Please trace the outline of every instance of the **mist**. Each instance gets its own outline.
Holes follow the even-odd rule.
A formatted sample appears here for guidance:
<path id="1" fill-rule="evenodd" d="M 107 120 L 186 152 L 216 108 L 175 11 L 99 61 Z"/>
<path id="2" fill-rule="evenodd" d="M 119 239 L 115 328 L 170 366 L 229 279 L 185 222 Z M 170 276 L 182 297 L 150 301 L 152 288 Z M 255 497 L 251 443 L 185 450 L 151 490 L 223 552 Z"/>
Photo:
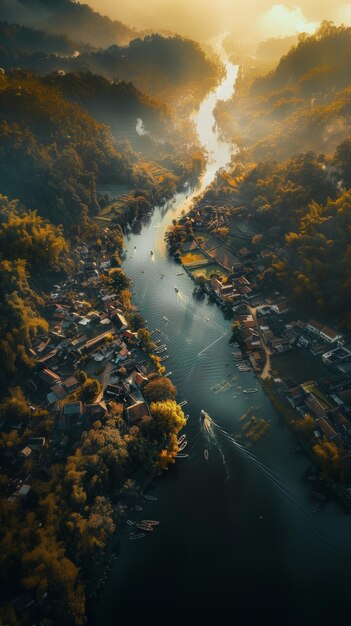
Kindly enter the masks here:
<path id="1" fill-rule="evenodd" d="M 205 42 L 225 32 L 242 41 L 249 40 L 260 41 L 270 37 L 290 36 L 300 32 L 312 33 L 322 20 L 332 20 L 336 23 L 351 23 L 351 3 L 334 0 L 286 0 L 274 3 L 270 0 L 248 0 L 245 4 L 240 0 L 218 0 L 204 3 L 203 0 L 147 0 L 129 0 L 123 3 L 117 3 L 113 0 L 89 0 L 88 4 L 96 10 L 114 19 L 118 19 L 140 30 L 144 29 L 173 32 Z"/>

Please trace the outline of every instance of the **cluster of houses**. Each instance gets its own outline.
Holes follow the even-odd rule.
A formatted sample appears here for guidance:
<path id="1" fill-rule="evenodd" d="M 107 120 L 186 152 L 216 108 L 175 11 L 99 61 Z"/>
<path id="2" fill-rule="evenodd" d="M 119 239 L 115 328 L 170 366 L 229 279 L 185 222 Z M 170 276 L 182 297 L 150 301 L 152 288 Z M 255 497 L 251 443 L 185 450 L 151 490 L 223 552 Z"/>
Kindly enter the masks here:
<path id="1" fill-rule="evenodd" d="M 118 297 L 112 287 L 106 286 L 106 281 L 102 279 L 110 264 L 107 250 L 103 247 L 99 255 L 99 263 L 95 262 L 96 256 L 95 241 L 77 247 L 75 253 L 78 257 L 79 271 L 75 279 L 55 286 L 56 291 L 51 296 L 51 301 L 46 310 L 46 318 L 49 324 L 48 334 L 34 343 L 31 352 L 35 365 L 31 378 L 26 382 L 27 393 L 32 403 L 48 410 L 54 419 L 53 431 L 49 437 L 29 437 L 21 449 L 5 450 L 5 464 L 14 478 L 8 495 L 9 499 L 30 497 L 31 480 L 22 469 L 25 460 L 32 459 L 36 461 L 37 473 L 49 475 L 49 469 L 52 462 L 64 458 L 73 451 L 83 431 L 89 428 L 94 421 L 104 419 L 108 414 L 111 402 L 123 403 L 126 428 L 149 415 L 149 407 L 143 396 L 142 389 L 148 383 L 147 368 L 151 371 L 153 367 L 139 347 L 138 334 L 130 330 Z M 83 369 L 89 378 L 97 378 L 103 387 L 94 402 L 82 402 L 78 391 L 84 382 L 79 374 Z M 25 432 L 25 423 L 14 426 L 20 435 Z"/>
<path id="2" fill-rule="evenodd" d="M 315 423 L 315 427 L 313 433 L 315 439 L 323 437 L 343 447 L 346 451 L 351 452 L 351 381 L 332 380 L 320 382 L 310 381 L 297 385 L 290 379 L 284 379 L 280 384 L 288 402 L 296 411 L 296 417 L 300 418 L 308 415 L 312 417 Z"/>

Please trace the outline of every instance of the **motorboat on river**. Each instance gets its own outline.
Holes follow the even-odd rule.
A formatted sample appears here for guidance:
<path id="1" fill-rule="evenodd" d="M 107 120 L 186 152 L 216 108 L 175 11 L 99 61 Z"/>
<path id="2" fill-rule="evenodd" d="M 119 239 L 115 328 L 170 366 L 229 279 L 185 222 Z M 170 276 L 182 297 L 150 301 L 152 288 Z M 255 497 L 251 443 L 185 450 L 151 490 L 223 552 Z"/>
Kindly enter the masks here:
<path id="1" fill-rule="evenodd" d="M 179 289 L 175 286 L 174 288 L 177 294 L 179 291 Z"/>
<path id="2" fill-rule="evenodd" d="M 207 449 L 205 449 L 204 452 L 204 457 L 206 461 L 207 461 L 209 457 L 209 453 Z"/>
<path id="3" fill-rule="evenodd" d="M 256 393 L 258 391 L 257 388 L 247 388 L 249 389 L 245 389 L 244 388 L 243 393 L 249 394 L 250 393 Z"/>
<path id="4" fill-rule="evenodd" d="M 200 416 L 202 420 L 204 420 L 207 414 L 206 413 L 203 409 L 202 409 L 200 413 Z"/>

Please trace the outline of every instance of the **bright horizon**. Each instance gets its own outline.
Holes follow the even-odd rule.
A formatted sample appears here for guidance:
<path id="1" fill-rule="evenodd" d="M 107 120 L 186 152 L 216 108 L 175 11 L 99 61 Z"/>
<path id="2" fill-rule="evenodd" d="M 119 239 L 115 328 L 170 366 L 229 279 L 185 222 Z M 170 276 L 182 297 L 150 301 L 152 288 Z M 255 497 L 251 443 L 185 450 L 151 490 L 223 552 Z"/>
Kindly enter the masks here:
<path id="1" fill-rule="evenodd" d="M 229 33 L 241 40 L 254 40 L 258 41 L 271 37 L 288 36 L 303 32 L 312 33 L 322 20 L 331 20 L 338 24 L 344 23 L 351 24 L 351 3 L 334 0 L 313 0 L 274 2 L 270 0 L 248 0 L 244 5 L 238 0 L 217 0 L 204 4 L 203 0 L 147 0 L 130 0 L 126 3 L 116 4 L 115 0 L 88 0 L 88 4 L 97 11 L 110 17 L 121 21 L 140 30 L 144 29 L 165 30 L 185 36 L 191 37 L 204 42 L 224 32 Z"/>

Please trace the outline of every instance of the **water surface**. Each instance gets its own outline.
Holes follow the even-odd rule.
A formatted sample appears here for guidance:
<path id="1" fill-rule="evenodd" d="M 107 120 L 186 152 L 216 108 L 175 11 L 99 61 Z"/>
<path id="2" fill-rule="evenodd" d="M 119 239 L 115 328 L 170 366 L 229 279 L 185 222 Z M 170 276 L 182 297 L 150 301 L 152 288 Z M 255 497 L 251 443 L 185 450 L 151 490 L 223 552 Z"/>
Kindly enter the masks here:
<path id="1" fill-rule="evenodd" d="M 134 282 L 135 301 L 146 318 L 151 329 L 160 328 L 171 357 L 166 363 L 179 392 L 179 400 L 187 399 L 186 412 L 190 414 L 186 429 L 189 458 L 177 461 L 157 482 L 153 492 L 158 502 L 145 502 L 140 517 L 160 520 L 160 527 L 152 534 L 139 541 L 123 540 L 120 554 L 100 601 L 95 622 L 104 626 L 127 622 L 133 625 L 145 620 L 154 624 L 220 624 L 228 622 L 239 626 L 259 623 L 292 625 L 340 623 L 340 612 L 347 606 L 349 565 L 351 556 L 350 519 L 334 504 L 328 504 L 321 513 L 315 513 L 319 505 L 310 498 L 311 483 L 304 478 L 309 472 L 309 461 L 294 451 L 296 443 L 288 429 L 284 427 L 253 373 L 242 373 L 231 391 L 217 395 L 211 389 L 215 384 L 238 375 L 229 346 L 230 325 L 216 305 L 193 297 L 194 284 L 180 266 L 167 256 L 163 238 L 169 224 L 213 178 L 217 170 L 229 162 L 233 147 L 219 139 L 214 123 L 213 110 L 218 98 L 226 99 L 232 94 L 237 67 L 227 64 L 228 76 L 216 91 L 209 94 L 194 117 L 201 140 L 209 153 L 209 163 L 197 189 L 180 192 L 165 206 L 156 208 L 150 221 L 127 237 L 125 269 Z M 241 432 L 240 417 L 253 405 L 256 416 L 271 420 L 271 428 L 265 438 L 248 450 L 232 437 Z M 203 407 L 212 418 L 202 423 L 198 416 Z M 252 395 L 242 394 L 242 388 L 257 387 L 259 392 Z M 204 456 L 205 448 L 209 451 L 208 462 Z"/>

